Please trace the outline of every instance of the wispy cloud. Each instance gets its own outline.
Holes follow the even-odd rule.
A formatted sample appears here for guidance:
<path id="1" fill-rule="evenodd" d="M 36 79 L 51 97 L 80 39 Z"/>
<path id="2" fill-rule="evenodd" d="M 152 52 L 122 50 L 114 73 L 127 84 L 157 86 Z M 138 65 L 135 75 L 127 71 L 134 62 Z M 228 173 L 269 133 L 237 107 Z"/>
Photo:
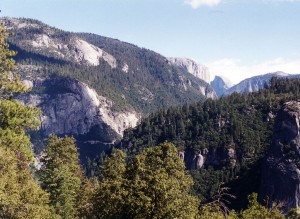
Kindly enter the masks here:
<path id="1" fill-rule="evenodd" d="M 189 5 L 193 8 L 195 9 L 200 7 L 201 6 L 205 5 L 210 6 L 215 6 L 221 3 L 221 0 L 184 0 L 184 3 Z"/>
<path id="2" fill-rule="evenodd" d="M 193 8 L 196 9 L 202 6 L 209 6 L 211 7 L 219 5 L 222 2 L 243 2 L 240 0 L 184 0 L 184 3 L 189 5 Z M 258 2 L 260 1 L 264 3 L 279 3 L 286 2 L 290 3 L 295 2 L 300 2 L 300 0 L 258 0 Z"/>
<path id="3" fill-rule="evenodd" d="M 262 0 L 262 1 L 267 3 L 270 2 L 299 2 L 300 0 Z"/>
<path id="4" fill-rule="evenodd" d="M 273 60 L 268 60 L 260 63 L 256 63 L 251 65 L 242 64 L 240 60 L 236 59 L 224 59 L 209 63 L 205 64 L 209 67 L 213 80 L 214 75 L 220 75 L 224 76 L 228 78 L 235 84 L 246 78 L 253 77 L 253 76 L 272 72 L 281 71 L 288 73 L 295 74 L 300 74 L 300 59 L 292 60 L 287 60 L 283 58 L 277 58 Z"/>

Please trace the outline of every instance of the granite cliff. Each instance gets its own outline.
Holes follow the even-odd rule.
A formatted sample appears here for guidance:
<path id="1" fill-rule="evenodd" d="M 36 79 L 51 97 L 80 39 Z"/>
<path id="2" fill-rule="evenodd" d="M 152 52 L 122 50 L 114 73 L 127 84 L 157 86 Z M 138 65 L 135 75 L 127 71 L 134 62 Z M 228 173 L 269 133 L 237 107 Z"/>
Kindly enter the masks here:
<path id="1" fill-rule="evenodd" d="M 77 80 L 69 78 L 37 78 L 31 81 L 26 80 L 26 83 L 30 83 L 34 86 L 32 92 L 22 98 L 24 104 L 42 108 L 41 128 L 46 136 L 52 133 L 59 134 L 69 134 L 78 135 L 87 134 L 91 128 L 98 126 L 102 127 L 104 123 L 112 130 L 121 136 L 126 128 L 135 127 L 139 119 L 139 115 L 136 111 L 118 112 L 114 112 L 112 109 L 113 104 L 110 100 L 104 97 L 100 96 L 92 89 L 85 84 Z M 39 94 L 37 91 L 42 89 L 45 91 Z"/>
<path id="2" fill-rule="evenodd" d="M 300 136 L 299 132 L 300 126 L 300 102 L 296 101 L 291 101 L 284 104 L 278 114 L 275 122 L 273 138 L 273 142 L 270 148 L 263 165 L 260 197 L 260 201 L 270 205 L 273 202 L 282 203 L 285 211 L 287 211 L 292 208 L 300 209 Z"/>
<path id="3" fill-rule="evenodd" d="M 217 168 L 222 166 L 223 164 L 227 164 L 227 163 L 233 168 L 234 168 L 237 161 L 237 156 L 235 150 L 232 148 L 225 149 L 220 149 L 210 150 L 206 148 L 203 149 L 196 152 L 192 150 L 180 151 L 179 150 L 179 155 L 184 162 L 187 169 L 190 170 L 197 170 L 203 168 L 207 168 L 208 166 L 212 166 Z"/>
<path id="4" fill-rule="evenodd" d="M 88 148 L 101 152 L 103 149 L 103 145 L 112 143 L 117 139 L 121 138 L 125 129 L 131 127 L 135 127 L 140 118 L 140 114 L 133 110 L 127 111 L 117 111 L 113 110 L 113 105 L 112 101 L 105 97 L 100 96 L 92 89 L 84 83 L 71 78 L 53 76 L 44 78 L 38 77 L 34 78 L 27 78 L 24 82 L 26 85 L 32 87 L 32 91 L 23 95 L 18 97 L 24 104 L 41 108 L 40 122 L 42 123 L 38 132 L 41 140 L 48 136 L 49 134 L 54 133 L 58 135 L 72 135 L 76 137 L 80 144 L 89 144 Z M 37 152 L 43 148 L 43 144 L 39 145 L 35 144 Z M 37 133 L 33 133 L 33 140 Z"/>
<path id="5" fill-rule="evenodd" d="M 208 83 L 210 83 L 210 75 L 208 67 L 205 66 L 197 63 L 197 62 L 191 59 L 187 58 L 174 58 L 172 57 L 167 59 L 174 65 L 182 68 L 186 70 L 190 73 L 198 78 L 203 80 Z"/>

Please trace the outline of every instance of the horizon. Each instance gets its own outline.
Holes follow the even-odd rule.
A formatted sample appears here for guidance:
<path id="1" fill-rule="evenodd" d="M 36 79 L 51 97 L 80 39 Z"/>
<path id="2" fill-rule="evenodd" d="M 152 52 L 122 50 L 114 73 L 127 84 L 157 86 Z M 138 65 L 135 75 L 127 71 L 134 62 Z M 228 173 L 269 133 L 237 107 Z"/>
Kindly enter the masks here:
<path id="1" fill-rule="evenodd" d="M 208 67 L 211 74 L 211 80 L 217 75 L 227 77 L 234 85 L 244 79 L 263 74 L 280 71 L 292 74 L 300 74 L 300 29 L 297 22 L 300 18 L 299 10 L 300 6 L 300 0 L 257 0 L 251 1 L 223 0 L 167 0 L 163 2 L 156 0 L 145 0 L 141 2 L 134 0 L 117 0 L 107 2 L 103 0 L 78 0 L 74 1 L 68 0 L 44 0 L 42 4 L 36 0 L 25 0 L 21 2 L 14 0 L 2 0 L 0 4 L 1 17 L 20 17 L 36 19 L 46 24 L 63 30 L 75 32 L 88 32 L 116 39 L 149 49 L 168 57 L 185 57 L 193 60 Z"/>

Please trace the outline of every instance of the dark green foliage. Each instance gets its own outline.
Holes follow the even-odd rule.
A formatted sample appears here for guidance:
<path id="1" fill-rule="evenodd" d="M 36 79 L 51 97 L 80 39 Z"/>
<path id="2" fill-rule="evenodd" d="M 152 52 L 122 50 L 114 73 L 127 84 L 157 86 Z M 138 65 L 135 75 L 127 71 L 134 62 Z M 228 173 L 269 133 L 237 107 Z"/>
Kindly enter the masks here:
<path id="1" fill-rule="evenodd" d="M 298 100 L 300 92 L 300 81 L 296 79 L 287 80 L 273 78 L 268 89 L 253 93 L 245 94 L 239 94 L 235 93 L 227 97 L 223 97 L 216 101 L 210 100 L 200 103 L 171 108 L 167 110 L 161 110 L 143 119 L 140 125 L 133 129 L 130 129 L 125 132 L 124 137 L 118 146 L 134 153 L 139 151 L 145 147 L 151 147 L 167 140 L 175 144 L 180 150 L 185 151 L 185 164 L 188 169 L 194 169 L 190 163 L 194 156 L 200 152 L 209 151 L 206 155 L 206 162 L 203 169 L 199 170 L 195 170 L 191 173 L 195 178 L 195 192 L 198 193 L 200 198 L 204 200 L 210 197 L 221 182 L 232 182 L 232 185 L 240 185 L 236 192 L 247 191 L 247 194 L 241 195 L 244 197 L 251 192 L 258 191 L 260 179 L 260 162 L 272 140 L 274 120 L 273 118 L 283 103 L 289 100 Z M 234 157 L 230 158 L 227 154 L 229 148 L 234 149 L 235 153 Z M 238 199 L 236 207 L 240 207 L 241 202 Z"/>
<path id="2" fill-rule="evenodd" d="M 79 163 L 78 154 L 74 139 L 70 137 L 60 138 L 52 134 L 48 139 L 47 148 L 44 155 L 41 160 L 44 163 L 45 167 L 41 169 L 39 173 L 43 188 L 50 194 L 50 204 L 58 215 L 65 219 L 78 218 L 80 206 L 80 200 L 84 197 L 82 185 L 84 181 L 84 177 Z"/>
<path id="3" fill-rule="evenodd" d="M 126 162 L 126 154 L 120 150 L 116 150 L 112 157 L 106 160 L 102 169 L 102 181 L 95 195 L 94 210 L 94 218 L 103 218 L 107 219 L 112 218 L 182 218 L 196 218 L 198 211 L 198 202 L 197 198 L 189 193 L 192 182 L 192 178 L 184 172 L 184 165 L 178 156 L 178 152 L 174 145 L 166 142 L 155 147 L 146 149 L 138 155 Z"/>
<path id="4" fill-rule="evenodd" d="M 284 216 L 279 210 L 278 206 L 276 207 L 274 202 L 274 206 L 273 207 L 269 209 L 259 204 L 257 200 L 257 195 L 258 194 L 254 193 L 250 195 L 249 194 L 248 201 L 249 203 L 246 209 L 240 213 L 240 218 L 245 219 L 261 218 L 262 219 L 282 219 L 286 218 Z"/>
<path id="5" fill-rule="evenodd" d="M 201 201 L 206 201 L 210 199 L 214 194 L 215 193 L 220 182 L 223 182 L 223 172 L 219 170 L 215 170 L 212 168 L 207 168 L 209 169 L 204 169 L 189 171 L 192 176 L 194 180 L 193 191 L 194 194 L 198 196 Z"/>
<path id="6" fill-rule="evenodd" d="M 293 208 L 293 210 L 292 208 L 286 216 L 286 218 L 291 219 L 300 219 L 300 215 L 297 209 L 295 208 Z"/>
<path id="7" fill-rule="evenodd" d="M 35 219 L 48 218 L 55 218 L 55 215 L 51 213 L 48 203 L 48 196 L 40 187 L 38 183 L 35 179 L 28 165 L 33 161 L 33 154 L 30 148 L 29 136 L 26 135 L 25 130 L 36 127 L 39 124 L 36 118 L 38 115 L 38 109 L 24 106 L 12 98 L 15 93 L 21 93 L 27 90 L 21 82 L 16 72 L 14 71 L 15 67 L 14 62 L 11 58 L 15 53 L 9 49 L 6 39 L 8 35 L 5 29 L 0 22 L 0 218 L 18 219 L 29 218 Z"/>

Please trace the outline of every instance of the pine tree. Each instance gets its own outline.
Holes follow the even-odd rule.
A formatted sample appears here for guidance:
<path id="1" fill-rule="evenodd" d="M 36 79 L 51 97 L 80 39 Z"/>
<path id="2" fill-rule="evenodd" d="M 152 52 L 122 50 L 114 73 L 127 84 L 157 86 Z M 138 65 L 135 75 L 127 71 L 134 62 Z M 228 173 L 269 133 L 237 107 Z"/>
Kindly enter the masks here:
<path id="1" fill-rule="evenodd" d="M 78 153 L 74 138 L 70 137 L 59 138 L 55 135 L 50 135 L 47 143 L 47 147 L 45 154 L 41 160 L 44 164 L 44 168 L 40 169 L 40 176 L 43 187 L 50 195 L 50 205 L 54 208 L 56 213 L 65 219 L 78 218 L 81 213 L 82 218 L 83 216 L 84 207 L 80 204 L 88 205 L 88 201 L 85 195 L 90 192 L 84 190 L 84 186 L 89 187 L 89 182 L 84 177 L 83 172 L 79 163 Z"/>
<path id="2" fill-rule="evenodd" d="M 156 147 L 146 149 L 140 154 L 134 157 L 133 160 L 126 164 L 125 160 L 126 156 L 122 151 L 116 150 L 112 157 L 106 161 L 102 171 L 103 178 L 99 188 L 95 195 L 95 211 L 94 218 L 195 218 L 198 212 L 198 202 L 197 198 L 189 194 L 190 188 L 193 182 L 191 177 L 185 173 L 185 168 L 183 162 L 178 156 L 178 152 L 174 145 L 169 143 L 164 143 Z"/>
<path id="3" fill-rule="evenodd" d="M 130 218 L 195 218 L 198 211 L 198 202 L 197 198 L 189 194 L 190 189 L 193 183 L 192 177 L 185 173 L 185 167 L 182 160 L 179 158 L 177 149 L 172 143 L 162 143 L 159 146 L 145 149 L 141 154 L 136 156 L 134 160 L 128 166 L 128 183 L 129 197 L 127 198 L 128 208 L 132 210 L 128 212 Z"/>
<path id="4" fill-rule="evenodd" d="M 96 192 L 94 199 L 93 218 L 101 218 L 105 219 L 114 218 L 122 218 L 123 212 L 125 210 L 126 202 L 126 198 L 129 192 L 124 188 L 126 179 L 125 173 L 126 169 L 126 162 L 125 164 L 126 155 L 123 151 L 117 150 L 113 153 L 111 158 L 105 160 L 102 168 L 101 169 L 101 173 L 102 181 L 99 186 L 98 190 Z"/>
<path id="5" fill-rule="evenodd" d="M 17 53 L 9 49 L 9 46 L 7 42 L 7 38 L 9 35 L 2 23 L 0 21 L 0 99 L 11 99 L 14 93 L 21 93 L 27 90 L 27 89 L 22 83 L 18 75 L 14 72 L 15 68 L 15 62 L 11 57 L 15 56 L 16 54 Z"/>
<path id="6" fill-rule="evenodd" d="M 28 170 L 20 172 L 18 165 L 18 160 L 13 152 L 7 148 L 0 147 L 0 173 L 1 177 L 0 184 L 0 218 L 27 218 L 38 219 L 55 218 L 53 214 L 51 214 L 49 206 L 47 205 L 49 200 L 47 195 L 41 189 Z"/>
<path id="7" fill-rule="evenodd" d="M 270 219 L 281 219 L 285 218 L 283 214 L 280 212 L 278 208 L 274 206 L 274 207 L 269 209 L 264 206 L 260 205 L 257 200 L 257 195 L 258 194 L 254 193 L 250 195 L 249 195 L 248 199 L 249 203 L 248 208 L 241 212 L 240 217 L 240 218 L 245 219 L 259 218 Z"/>
<path id="8" fill-rule="evenodd" d="M 38 123 L 37 116 L 38 110 L 34 108 L 24 106 L 12 98 L 15 93 L 20 93 L 26 91 L 26 89 L 15 72 L 15 64 L 11 57 L 16 54 L 9 49 L 6 39 L 9 36 L 4 27 L 0 23 L 0 174 L 1 178 L 0 183 L 0 218 L 52 218 L 56 216 L 52 214 L 48 205 L 49 200 L 47 194 L 42 190 L 32 174 L 28 164 L 33 160 L 33 155 L 30 148 L 30 141 L 24 130 L 35 127 Z"/>

